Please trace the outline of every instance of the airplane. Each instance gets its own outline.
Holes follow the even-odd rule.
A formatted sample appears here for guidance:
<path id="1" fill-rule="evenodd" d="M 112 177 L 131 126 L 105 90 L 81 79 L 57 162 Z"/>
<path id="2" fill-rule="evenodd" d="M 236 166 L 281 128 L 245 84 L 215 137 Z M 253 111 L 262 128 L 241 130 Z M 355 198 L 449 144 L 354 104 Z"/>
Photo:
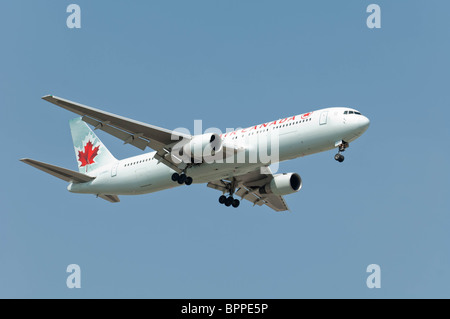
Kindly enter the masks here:
<path id="1" fill-rule="evenodd" d="M 218 203 L 237 208 L 243 199 L 259 206 L 265 205 L 276 211 L 288 211 L 289 209 L 283 196 L 298 192 L 302 186 L 302 179 L 298 173 L 273 174 L 268 165 L 338 148 L 334 159 L 339 162 L 345 161 L 342 153 L 349 147 L 349 143 L 357 139 L 369 128 L 370 120 L 355 109 L 344 107 L 330 107 L 236 130 L 225 134 L 207 133 L 194 136 L 137 121 L 51 95 L 45 95 L 42 99 L 81 116 L 69 121 L 78 165 L 78 172 L 24 157 L 21 161 L 63 180 L 69 183 L 67 190 L 74 193 L 93 194 L 112 203 L 120 202 L 119 195 L 135 195 L 151 193 L 185 185 L 206 183 L 208 187 L 222 192 Z M 148 147 L 154 151 L 121 160 L 116 159 L 100 140 L 88 124 L 121 140 L 142 150 Z M 276 158 L 264 161 L 258 152 L 265 147 L 272 153 L 278 153 Z M 277 143 L 267 143 L 268 138 Z M 252 153 L 258 154 L 250 161 Z"/>

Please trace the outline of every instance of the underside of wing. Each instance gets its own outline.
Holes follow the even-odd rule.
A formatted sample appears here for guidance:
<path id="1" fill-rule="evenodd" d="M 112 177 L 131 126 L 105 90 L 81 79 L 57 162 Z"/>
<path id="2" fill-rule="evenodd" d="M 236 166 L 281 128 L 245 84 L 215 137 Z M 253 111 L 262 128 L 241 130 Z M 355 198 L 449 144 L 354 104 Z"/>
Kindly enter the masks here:
<path id="1" fill-rule="evenodd" d="M 233 181 L 222 180 L 212 181 L 207 184 L 208 187 L 221 191 L 224 193 L 229 192 L 229 188 L 236 187 L 236 190 L 234 194 L 258 206 L 266 205 L 276 211 L 288 211 L 289 209 L 284 199 L 281 195 L 269 194 L 262 194 L 260 191 L 261 188 L 271 182 L 273 175 L 268 167 L 264 167 L 262 168 L 240 176 L 236 176 Z"/>

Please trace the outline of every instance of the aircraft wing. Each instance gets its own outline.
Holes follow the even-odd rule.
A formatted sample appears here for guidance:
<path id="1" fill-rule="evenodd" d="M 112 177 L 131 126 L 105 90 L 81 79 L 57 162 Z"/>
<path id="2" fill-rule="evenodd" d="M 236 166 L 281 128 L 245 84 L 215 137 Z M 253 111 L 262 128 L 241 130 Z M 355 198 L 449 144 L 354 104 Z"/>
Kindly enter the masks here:
<path id="1" fill-rule="evenodd" d="M 170 154 L 171 146 L 184 139 L 191 139 L 191 136 L 130 119 L 64 99 L 52 95 L 48 95 L 41 98 L 47 101 L 82 116 L 82 120 L 98 129 L 106 132 L 122 140 L 127 144 L 130 144 L 144 151 L 147 146 L 157 151 L 155 158 L 176 171 L 181 172 L 179 164 L 174 162 Z"/>
<path id="2" fill-rule="evenodd" d="M 269 194 L 259 194 L 259 188 L 267 184 L 273 179 L 273 175 L 269 167 L 263 167 L 262 168 L 243 175 L 235 176 L 235 185 L 237 185 L 235 195 L 236 195 L 251 202 L 255 205 L 260 205 L 258 206 L 266 205 L 276 211 L 287 211 L 289 209 L 283 197 L 279 195 Z M 232 182 L 223 180 L 209 182 L 207 185 L 208 187 L 219 190 L 223 192 L 227 192 L 227 186 Z"/>

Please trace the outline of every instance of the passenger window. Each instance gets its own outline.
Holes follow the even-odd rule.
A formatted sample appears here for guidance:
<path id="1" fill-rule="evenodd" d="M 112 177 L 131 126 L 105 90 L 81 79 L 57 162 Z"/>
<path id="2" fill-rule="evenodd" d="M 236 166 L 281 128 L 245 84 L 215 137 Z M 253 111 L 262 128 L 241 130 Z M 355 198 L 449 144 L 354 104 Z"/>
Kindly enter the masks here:
<path id="1" fill-rule="evenodd" d="M 348 114 L 348 111 L 345 111 L 344 113 L 345 115 Z"/>

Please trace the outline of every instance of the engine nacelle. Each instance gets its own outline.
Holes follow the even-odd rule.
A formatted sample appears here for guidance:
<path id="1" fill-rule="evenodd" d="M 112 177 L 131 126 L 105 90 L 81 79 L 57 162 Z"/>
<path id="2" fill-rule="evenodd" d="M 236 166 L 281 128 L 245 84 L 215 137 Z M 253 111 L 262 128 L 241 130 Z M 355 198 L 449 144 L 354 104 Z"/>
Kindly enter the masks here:
<path id="1" fill-rule="evenodd" d="M 217 152 L 219 152 L 222 148 L 222 140 L 217 133 L 207 133 L 209 134 L 198 135 L 193 137 L 191 141 L 184 145 L 183 149 L 183 153 L 197 160 L 201 160 L 207 157 L 212 156 Z"/>
<path id="2" fill-rule="evenodd" d="M 281 174 L 275 175 L 271 182 L 263 186 L 259 190 L 260 194 L 265 194 L 286 195 L 291 194 L 296 192 L 300 190 L 302 186 L 302 181 L 300 176 L 296 173 L 285 173 Z"/>

